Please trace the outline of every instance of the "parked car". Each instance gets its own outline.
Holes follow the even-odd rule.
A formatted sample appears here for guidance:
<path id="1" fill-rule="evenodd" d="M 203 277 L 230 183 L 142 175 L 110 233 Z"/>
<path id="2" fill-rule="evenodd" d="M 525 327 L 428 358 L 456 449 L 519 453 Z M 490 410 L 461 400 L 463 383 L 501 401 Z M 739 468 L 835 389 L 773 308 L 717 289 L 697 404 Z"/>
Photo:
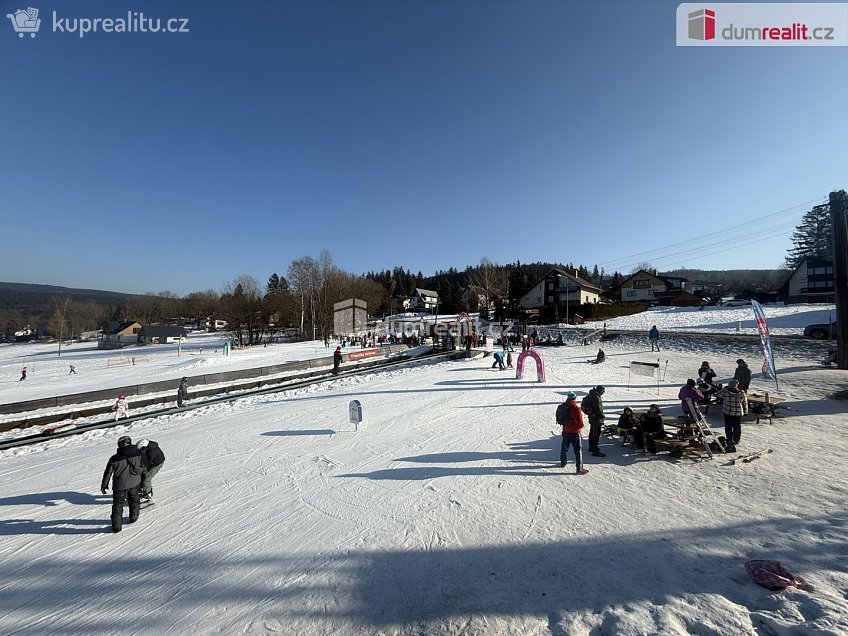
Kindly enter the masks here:
<path id="1" fill-rule="evenodd" d="M 820 324 L 815 324 L 807 325 L 804 329 L 804 336 L 816 339 L 821 339 L 836 338 L 837 325 L 835 322 L 831 324 L 826 323 Z"/>
<path id="2" fill-rule="evenodd" d="M 720 306 L 727 307 L 734 307 L 747 306 L 751 305 L 751 301 L 748 299 L 728 299 L 720 301 Z"/>

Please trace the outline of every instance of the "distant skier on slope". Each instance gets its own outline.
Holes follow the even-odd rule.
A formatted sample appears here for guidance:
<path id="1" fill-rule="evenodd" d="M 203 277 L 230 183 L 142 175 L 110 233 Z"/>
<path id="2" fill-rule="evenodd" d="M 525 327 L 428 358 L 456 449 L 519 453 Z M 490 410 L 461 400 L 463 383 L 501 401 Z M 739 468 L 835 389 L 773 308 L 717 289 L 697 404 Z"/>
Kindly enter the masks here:
<path id="1" fill-rule="evenodd" d="M 129 418 L 128 411 L 128 402 L 125 395 L 120 395 L 116 402 L 113 406 L 111 410 L 115 412 L 115 421 L 117 421 L 122 414 L 125 418 Z"/>

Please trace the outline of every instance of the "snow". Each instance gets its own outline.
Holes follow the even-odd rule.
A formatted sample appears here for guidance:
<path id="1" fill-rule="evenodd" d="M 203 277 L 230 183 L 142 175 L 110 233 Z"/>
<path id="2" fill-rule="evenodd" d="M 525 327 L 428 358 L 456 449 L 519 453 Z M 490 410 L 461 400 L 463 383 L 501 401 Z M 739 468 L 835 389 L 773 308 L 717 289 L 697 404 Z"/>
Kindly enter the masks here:
<path id="1" fill-rule="evenodd" d="M 761 358 L 755 338 L 676 337 L 674 330 L 735 334 L 736 320 L 752 321 L 750 308 L 655 311 L 618 320 L 615 329 L 645 330 L 655 323 L 663 334 L 661 354 L 650 353 L 645 334 L 625 335 L 603 344 L 608 362 L 587 365 L 597 346 L 540 348 L 549 372 L 546 385 L 489 369 L 491 358 L 419 364 L 275 394 L 261 395 L 0 452 L 0 560 L 0 634 L 270 634 L 843 634 L 848 632 L 847 487 L 841 467 L 848 438 L 846 404 L 826 397 L 846 387 L 846 372 L 817 364 L 829 344 L 789 338 L 774 342 L 780 387 L 756 374 L 751 393 L 770 391 L 786 400 L 773 423 L 744 421 L 740 453 L 773 447 L 775 452 L 749 464 L 646 455 L 602 437 L 603 459 L 584 455 L 589 475 L 560 469 L 553 413 L 569 388 L 582 395 L 595 384 L 605 384 L 608 420 L 628 404 L 637 410 L 657 401 L 668 414 L 678 412 L 677 390 L 706 358 L 724 382 L 742 356 L 756 372 Z M 0 347 L 0 403 L 156 380 L 178 377 L 328 355 L 322 343 L 276 345 L 220 355 L 209 336 L 193 334 L 179 356 L 173 346 L 139 348 L 148 360 L 134 366 L 110 367 L 91 343 L 65 346 L 32 344 Z M 110 533 L 109 496 L 98 493 L 103 468 L 122 434 L 158 440 L 168 459 L 153 483 L 157 502 L 118 534 Z M 775 559 L 814 588 L 772 593 L 751 582 L 743 567 L 748 559 Z M 768 321 L 795 333 L 833 307 L 765 308 Z M 658 388 L 647 378 L 628 377 L 628 362 L 660 360 L 665 377 Z M 365 419 L 356 431 L 348 421 L 348 402 L 361 400 Z M 20 366 L 35 363 L 36 373 L 18 383 Z M 721 431 L 721 415 L 712 409 L 707 418 Z"/>

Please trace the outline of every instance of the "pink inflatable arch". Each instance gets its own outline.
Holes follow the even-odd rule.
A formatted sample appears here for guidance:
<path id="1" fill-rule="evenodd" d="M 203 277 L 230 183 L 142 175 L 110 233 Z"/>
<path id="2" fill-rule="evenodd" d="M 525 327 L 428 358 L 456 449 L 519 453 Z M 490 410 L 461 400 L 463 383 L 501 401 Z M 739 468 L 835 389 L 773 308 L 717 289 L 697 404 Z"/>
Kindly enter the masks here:
<path id="1" fill-rule="evenodd" d="M 529 349 L 521 352 L 518 357 L 516 365 L 516 379 L 523 379 L 525 358 L 530 357 L 535 360 L 537 373 L 537 381 L 541 383 L 546 383 L 546 374 L 543 360 L 540 354 L 536 350 Z"/>

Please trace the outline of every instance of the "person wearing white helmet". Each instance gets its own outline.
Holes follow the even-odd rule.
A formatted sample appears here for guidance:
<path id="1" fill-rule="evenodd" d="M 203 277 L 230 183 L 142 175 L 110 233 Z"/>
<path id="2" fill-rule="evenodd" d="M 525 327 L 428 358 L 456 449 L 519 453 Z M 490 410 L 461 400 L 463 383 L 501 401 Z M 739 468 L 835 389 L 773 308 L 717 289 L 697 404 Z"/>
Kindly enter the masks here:
<path id="1" fill-rule="evenodd" d="M 141 503 L 152 503 L 152 479 L 158 473 L 165 461 L 165 456 L 157 442 L 146 439 L 142 439 L 136 444 L 141 453 L 142 459 L 146 469 L 146 475 L 141 485 Z"/>
<path id="2" fill-rule="evenodd" d="M 122 414 L 125 418 L 129 418 L 128 411 L 128 403 L 125 395 L 120 395 L 116 402 L 111 409 L 115 412 L 115 421 L 117 421 Z"/>
<path id="3" fill-rule="evenodd" d="M 113 532 L 120 532 L 122 528 L 123 512 L 123 507 L 125 499 L 129 501 L 129 523 L 133 523 L 139 518 L 140 502 L 140 490 L 141 484 L 145 477 L 145 469 L 140 452 L 137 447 L 133 445 L 130 437 L 125 435 L 118 439 L 118 444 L 117 452 L 108 460 L 101 484 L 101 491 L 105 496 L 111 478 L 113 493 L 111 523 Z"/>

